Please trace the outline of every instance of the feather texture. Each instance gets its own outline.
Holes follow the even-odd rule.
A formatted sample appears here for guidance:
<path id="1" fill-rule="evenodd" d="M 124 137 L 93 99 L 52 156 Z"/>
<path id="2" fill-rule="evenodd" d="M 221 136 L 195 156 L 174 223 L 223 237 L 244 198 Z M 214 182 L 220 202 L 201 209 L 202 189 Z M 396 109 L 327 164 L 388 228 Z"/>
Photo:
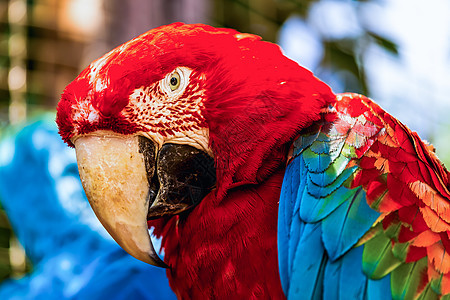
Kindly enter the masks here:
<path id="1" fill-rule="evenodd" d="M 280 270 L 285 294 L 290 295 L 307 281 L 315 291 L 322 289 L 324 299 L 436 299 L 450 294 L 450 244 L 449 240 L 450 224 L 450 201 L 448 173 L 427 145 L 420 140 L 418 136 L 367 98 L 356 94 L 337 95 L 336 105 L 330 111 L 336 110 L 337 119 L 330 123 L 325 122 L 305 130 L 293 144 L 293 154 L 287 169 L 280 198 L 279 235 Z M 299 266 L 308 267 L 304 264 L 288 258 L 294 253 L 312 245 L 316 248 L 317 256 L 309 255 L 307 250 L 301 250 L 309 264 L 315 266 L 315 270 L 322 270 L 325 263 L 324 274 L 319 276 L 316 271 L 302 273 L 303 279 L 292 274 Z M 310 235 L 305 229 L 311 226 L 320 234 Z M 300 176 L 299 180 L 290 177 Z"/>

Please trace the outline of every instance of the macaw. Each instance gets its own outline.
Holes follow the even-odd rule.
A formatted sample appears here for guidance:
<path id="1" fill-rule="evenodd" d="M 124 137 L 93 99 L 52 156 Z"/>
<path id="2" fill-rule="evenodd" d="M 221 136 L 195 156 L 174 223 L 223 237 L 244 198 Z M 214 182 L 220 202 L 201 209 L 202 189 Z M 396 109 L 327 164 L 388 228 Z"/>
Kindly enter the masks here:
<path id="1" fill-rule="evenodd" d="M 57 122 L 62 139 L 70 146 L 75 147 L 82 183 L 92 207 L 100 221 L 117 242 L 131 255 L 148 263 L 167 268 L 170 286 L 180 299 L 414 299 L 447 298 L 450 291 L 450 210 L 449 173 L 437 158 L 431 146 L 365 96 L 350 93 L 336 94 L 310 72 L 284 56 L 277 45 L 262 41 L 259 36 L 199 24 L 191 25 L 176 23 L 151 30 L 120 46 L 89 65 L 65 90 L 58 105 Z M 149 226 L 162 238 L 164 261 L 159 258 L 149 239 Z"/>

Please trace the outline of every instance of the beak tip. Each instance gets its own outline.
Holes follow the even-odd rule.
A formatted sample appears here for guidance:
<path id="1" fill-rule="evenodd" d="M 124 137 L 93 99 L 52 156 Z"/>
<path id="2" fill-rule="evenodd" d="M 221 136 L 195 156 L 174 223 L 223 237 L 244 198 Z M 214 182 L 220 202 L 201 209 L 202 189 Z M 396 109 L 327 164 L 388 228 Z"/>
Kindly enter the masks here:
<path id="1" fill-rule="evenodd" d="M 156 255 L 156 257 L 158 257 L 158 258 L 156 261 L 153 257 L 153 262 L 157 263 L 153 265 L 155 265 L 155 266 L 167 269 L 171 269 L 171 267 L 165 263 L 165 262 Z"/>
<path id="2" fill-rule="evenodd" d="M 141 260 L 149 264 L 153 265 L 157 267 L 165 268 L 166 269 L 170 269 L 170 266 L 165 263 L 158 255 L 155 251 L 151 252 L 148 252 L 145 260 Z"/>

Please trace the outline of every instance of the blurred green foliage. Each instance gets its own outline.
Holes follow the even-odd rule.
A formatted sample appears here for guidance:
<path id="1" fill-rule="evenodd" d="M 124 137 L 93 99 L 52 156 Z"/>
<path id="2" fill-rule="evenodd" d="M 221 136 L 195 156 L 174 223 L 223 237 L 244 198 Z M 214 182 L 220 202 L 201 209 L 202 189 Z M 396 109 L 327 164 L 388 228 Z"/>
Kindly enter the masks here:
<path id="1" fill-rule="evenodd" d="M 5 212 L 1 208 L 0 213 L 0 281 L 7 279 L 11 275 L 12 271 L 12 267 L 11 267 L 9 251 L 10 247 L 10 242 L 13 235 L 12 231 Z"/>

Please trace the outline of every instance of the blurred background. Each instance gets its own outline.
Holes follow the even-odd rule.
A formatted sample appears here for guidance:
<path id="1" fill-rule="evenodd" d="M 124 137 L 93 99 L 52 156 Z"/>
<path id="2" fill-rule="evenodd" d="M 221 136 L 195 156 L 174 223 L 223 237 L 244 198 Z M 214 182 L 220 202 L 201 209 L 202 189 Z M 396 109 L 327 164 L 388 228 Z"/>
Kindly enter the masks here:
<path id="1" fill-rule="evenodd" d="M 373 0 L 359 1 L 341 0 L 129 0 L 0 0 L 0 140 L 13 128 L 19 128 L 46 112 L 53 114 L 60 95 L 67 84 L 92 61 L 113 48 L 154 27 L 177 21 L 189 23 L 205 23 L 260 35 L 266 40 L 278 43 L 287 55 L 312 71 L 337 92 L 357 92 L 370 96 L 385 109 L 436 146 L 438 156 L 449 166 L 450 160 L 450 0 Z M 7 213 L 0 213 L 0 280 L 20 277 L 33 270 L 33 263 L 26 255 L 9 224 Z M 12 200 L 0 199 L 4 203 Z"/>

